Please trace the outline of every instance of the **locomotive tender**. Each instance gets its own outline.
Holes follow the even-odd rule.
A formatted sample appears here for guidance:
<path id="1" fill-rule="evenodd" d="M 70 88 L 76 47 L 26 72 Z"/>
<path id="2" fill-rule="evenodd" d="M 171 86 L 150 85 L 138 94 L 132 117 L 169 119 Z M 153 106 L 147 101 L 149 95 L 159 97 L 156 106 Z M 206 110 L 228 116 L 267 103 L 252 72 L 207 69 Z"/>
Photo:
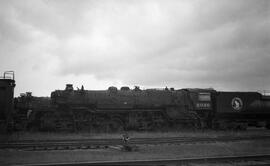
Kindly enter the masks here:
<path id="1" fill-rule="evenodd" d="M 263 125 L 268 129 L 270 126 L 270 96 L 266 96 L 256 92 L 227 92 L 217 91 L 213 89 L 182 89 L 174 90 L 173 88 L 157 89 L 151 89 L 141 90 L 138 86 L 133 89 L 123 86 L 120 90 L 115 87 L 109 87 L 108 90 L 85 90 L 83 85 L 81 89 L 74 90 L 72 84 L 67 84 L 65 90 L 56 90 L 51 93 L 51 97 L 35 97 L 28 93 L 22 95 L 14 99 L 14 109 L 11 109 L 13 101 L 9 100 L 9 115 L 11 115 L 14 129 L 21 130 L 25 129 L 34 130 L 44 130 L 55 131 L 64 130 L 73 131 L 106 132 L 126 130 L 172 130 L 184 128 L 207 128 L 228 129 L 245 128 L 249 125 Z M 8 93 L 13 95 L 13 89 L 16 81 L 12 82 L 12 87 Z M 1 114 L 6 114 L 7 110 L 4 111 L 2 103 L 1 105 Z M 0 83 L 5 82 L 0 79 Z M 1 102 L 5 97 L 1 97 Z"/>

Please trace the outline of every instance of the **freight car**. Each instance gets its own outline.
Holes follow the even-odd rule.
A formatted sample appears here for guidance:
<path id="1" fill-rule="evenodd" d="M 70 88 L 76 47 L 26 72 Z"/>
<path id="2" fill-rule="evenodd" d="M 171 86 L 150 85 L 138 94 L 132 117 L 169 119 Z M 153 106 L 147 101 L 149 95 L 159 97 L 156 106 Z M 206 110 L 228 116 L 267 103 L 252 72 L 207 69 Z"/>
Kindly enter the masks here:
<path id="1" fill-rule="evenodd" d="M 250 125 L 264 124 L 268 129 L 270 122 L 270 100 L 269 96 L 264 96 L 256 92 L 220 92 L 213 89 L 181 89 L 177 90 L 165 88 L 166 89 L 150 89 L 142 90 L 138 87 L 131 89 L 128 87 L 123 87 L 119 90 L 115 87 L 109 87 L 108 90 L 85 90 L 83 85 L 81 89 L 74 90 L 72 84 L 67 84 L 65 90 L 57 90 L 51 93 L 51 97 L 47 99 L 28 96 L 31 101 L 31 106 L 28 110 L 28 127 L 43 130 L 83 130 L 93 132 L 106 132 L 122 130 L 165 130 L 187 128 L 243 129 Z M 27 95 L 21 97 L 26 101 Z"/>

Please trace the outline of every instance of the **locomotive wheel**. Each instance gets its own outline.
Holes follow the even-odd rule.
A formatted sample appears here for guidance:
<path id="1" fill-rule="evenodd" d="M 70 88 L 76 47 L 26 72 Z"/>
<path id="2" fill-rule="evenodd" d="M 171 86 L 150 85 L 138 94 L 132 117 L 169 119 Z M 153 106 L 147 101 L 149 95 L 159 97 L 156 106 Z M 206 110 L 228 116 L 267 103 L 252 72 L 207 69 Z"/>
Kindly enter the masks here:
<path id="1" fill-rule="evenodd" d="M 164 131 L 168 129 L 168 124 L 163 121 L 155 121 L 151 122 L 150 124 L 148 124 L 147 128 L 148 130 L 159 131 Z"/>
<path id="2" fill-rule="evenodd" d="M 76 122 L 76 126 L 75 124 L 76 127 L 75 127 L 77 131 L 82 131 L 89 132 L 87 131 L 91 132 L 91 123 L 89 122 Z"/>
<path id="3" fill-rule="evenodd" d="M 91 130 L 92 125 L 91 120 L 91 115 L 87 112 L 81 112 L 80 114 L 78 113 L 77 112 L 76 117 L 74 121 L 75 121 L 75 129 L 78 131 L 82 131 L 91 132 L 92 128 Z"/>
<path id="4" fill-rule="evenodd" d="M 214 119 L 212 123 L 212 129 L 216 130 L 220 130 L 222 125 L 221 122 L 216 119 Z"/>
<path id="5" fill-rule="evenodd" d="M 95 121 L 92 126 L 92 130 L 95 132 L 108 132 L 106 133 L 114 132 L 123 131 L 124 129 L 124 125 L 123 121 L 119 118 L 109 118 L 97 117 L 96 116 Z"/>
<path id="6" fill-rule="evenodd" d="M 119 119 L 114 119 L 112 120 L 111 120 L 104 124 L 105 133 L 106 132 L 119 132 L 124 130 L 123 122 Z"/>
<path id="7" fill-rule="evenodd" d="M 49 131 L 54 131 L 56 128 L 55 117 L 53 113 L 48 112 L 44 114 L 43 114 L 41 118 L 40 119 L 40 130 Z"/>
<path id="8" fill-rule="evenodd" d="M 228 121 L 220 120 L 216 122 L 215 122 L 214 126 L 215 128 L 213 129 L 220 130 L 228 130 L 233 129 L 235 125 Z"/>
<path id="9" fill-rule="evenodd" d="M 248 124 L 247 123 L 243 123 L 239 125 L 239 130 L 247 130 Z"/>

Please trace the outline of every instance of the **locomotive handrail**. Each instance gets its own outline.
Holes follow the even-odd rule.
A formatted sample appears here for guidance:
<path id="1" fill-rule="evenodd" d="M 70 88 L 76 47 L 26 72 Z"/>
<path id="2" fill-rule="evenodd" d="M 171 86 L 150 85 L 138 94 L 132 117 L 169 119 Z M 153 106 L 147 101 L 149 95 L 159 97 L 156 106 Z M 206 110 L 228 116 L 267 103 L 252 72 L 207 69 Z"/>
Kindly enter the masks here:
<path id="1" fill-rule="evenodd" d="M 258 92 L 265 96 L 270 96 L 270 90 L 258 90 Z"/>
<path id="2" fill-rule="evenodd" d="M 2 79 L 8 79 L 15 80 L 15 75 L 14 71 L 5 71 L 3 75 L 3 76 L 0 77 Z"/>

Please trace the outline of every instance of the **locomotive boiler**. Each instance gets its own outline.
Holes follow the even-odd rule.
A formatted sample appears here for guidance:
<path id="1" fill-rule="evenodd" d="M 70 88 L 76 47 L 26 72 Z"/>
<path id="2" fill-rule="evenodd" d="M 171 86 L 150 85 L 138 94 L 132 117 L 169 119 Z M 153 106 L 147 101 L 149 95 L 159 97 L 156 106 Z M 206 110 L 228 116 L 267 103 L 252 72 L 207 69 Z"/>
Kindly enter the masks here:
<path id="1" fill-rule="evenodd" d="M 112 131 L 119 130 L 150 130 L 188 127 L 199 127 L 203 125 L 203 122 L 209 120 L 209 116 L 212 109 L 211 96 L 211 92 L 214 90 L 202 89 L 197 89 L 196 93 L 190 90 L 177 90 L 165 88 L 166 89 L 150 89 L 142 90 L 138 87 L 131 89 L 128 87 L 123 87 L 119 90 L 115 87 L 109 87 L 108 90 L 84 90 L 84 88 L 74 90 L 71 84 L 68 83 L 65 90 L 57 90 L 51 93 L 51 101 L 55 111 L 45 112 L 46 116 L 57 121 L 55 112 L 57 112 L 59 119 L 62 119 L 61 125 L 66 124 L 72 121 L 73 123 L 68 125 L 80 130 Z M 194 107 L 193 105 L 199 94 L 200 102 Z M 52 124 L 54 123 L 43 122 L 40 124 Z M 64 114 L 69 115 L 64 119 Z"/>

